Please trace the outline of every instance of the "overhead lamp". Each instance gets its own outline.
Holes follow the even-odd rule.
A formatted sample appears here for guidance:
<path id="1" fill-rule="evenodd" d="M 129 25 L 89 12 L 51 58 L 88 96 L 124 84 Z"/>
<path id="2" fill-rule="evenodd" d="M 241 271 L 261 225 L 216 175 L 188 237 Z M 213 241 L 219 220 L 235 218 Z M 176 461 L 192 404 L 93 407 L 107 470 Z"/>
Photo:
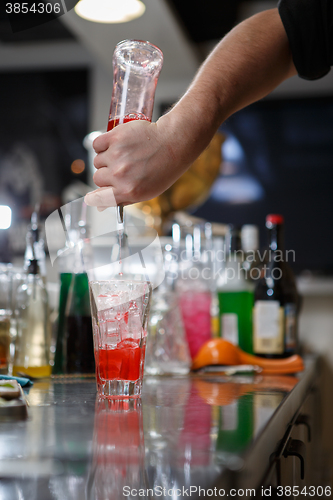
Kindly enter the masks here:
<path id="1" fill-rule="evenodd" d="M 75 7 L 75 12 L 84 19 L 91 21 L 102 23 L 121 23 L 130 21 L 139 17 L 145 12 L 146 6 L 139 0 L 80 0 Z"/>

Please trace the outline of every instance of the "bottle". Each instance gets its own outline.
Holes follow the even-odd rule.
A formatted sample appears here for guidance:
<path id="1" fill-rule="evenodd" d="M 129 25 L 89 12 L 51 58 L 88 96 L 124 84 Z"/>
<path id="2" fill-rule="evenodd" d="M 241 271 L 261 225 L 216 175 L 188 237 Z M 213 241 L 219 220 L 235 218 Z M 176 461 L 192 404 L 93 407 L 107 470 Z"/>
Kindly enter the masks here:
<path id="1" fill-rule="evenodd" d="M 178 294 L 182 317 L 191 358 L 193 360 L 203 345 L 212 338 L 211 310 L 212 302 L 212 293 L 209 279 L 206 279 L 205 271 L 205 267 L 202 261 L 201 230 L 199 225 L 193 226 L 193 234 L 188 233 L 185 238 L 185 244 L 186 260 L 181 263 L 186 266 L 179 269 L 179 277 L 176 283 L 176 289 Z"/>
<path id="2" fill-rule="evenodd" d="M 260 275 L 260 271 L 262 263 L 260 259 L 259 248 L 259 231 L 257 225 L 247 224 L 241 227 L 241 246 L 244 253 L 243 261 L 242 266 L 244 270 L 246 280 L 252 283 L 256 282 Z"/>
<path id="3" fill-rule="evenodd" d="M 89 237 L 89 231 L 86 219 L 86 207 L 81 200 L 76 200 L 65 206 L 65 220 L 67 237 L 65 247 L 58 252 L 58 268 L 60 280 L 59 308 L 54 362 L 52 373 L 56 375 L 72 373 L 94 373 L 94 353 L 93 348 L 91 318 L 88 285 L 88 278 L 86 270 L 92 270 L 92 252 Z"/>
<path id="4" fill-rule="evenodd" d="M 30 258 L 27 270 L 27 275 L 24 283 L 18 287 L 16 295 L 17 335 L 15 345 L 15 351 L 13 367 L 13 376 L 23 374 L 34 377 L 47 377 L 51 375 L 51 366 L 49 363 L 51 332 L 51 328 L 49 316 L 48 299 L 47 293 L 44 282 L 40 274 L 39 264 L 37 258 Z"/>
<path id="5" fill-rule="evenodd" d="M 27 236 L 26 247 L 24 257 L 24 270 L 26 271 L 28 268 L 32 259 L 37 259 L 39 268 L 39 273 L 43 280 L 46 285 L 46 258 L 44 245 L 44 241 L 41 235 L 39 223 L 38 209 L 36 208 L 31 216 L 31 222 L 28 229 Z"/>
<path id="6" fill-rule="evenodd" d="M 64 372 L 67 374 L 93 374 L 95 370 L 94 352 L 92 326 L 90 306 L 88 279 L 87 273 L 82 270 L 73 274 L 71 280 L 68 296 L 67 306 L 64 329 Z"/>
<path id="7" fill-rule="evenodd" d="M 294 277 L 291 269 L 286 261 L 286 254 L 284 244 L 284 219 L 282 215 L 273 214 L 266 216 L 266 225 L 268 232 L 268 246 L 266 253 L 265 265 L 261 268 L 261 276 L 256 285 L 254 295 L 253 332 L 254 353 L 266 357 L 286 357 L 297 352 L 297 318 L 299 299 Z"/>
<path id="8" fill-rule="evenodd" d="M 58 316 L 54 362 L 52 370 L 53 375 L 64 374 L 66 370 L 65 367 L 65 333 L 66 309 L 68 301 L 68 296 L 72 280 L 75 261 L 78 257 L 76 253 L 75 247 L 78 243 L 81 237 L 79 227 L 71 227 L 72 221 L 71 222 L 72 214 L 68 213 L 65 218 L 67 225 L 67 238 L 65 247 L 59 251 L 57 257 L 60 286 Z"/>
<path id="9" fill-rule="evenodd" d="M 243 266 L 243 252 L 241 248 L 240 230 L 230 225 L 226 239 L 226 259 L 225 266 L 217 282 L 217 292 L 219 304 L 220 326 L 220 333 L 222 337 L 234 344 L 239 346 L 244 352 L 252 353 L 252 320 L 253 298 L 253 288 L 252 284 L 246 281 Z"/>
<path id="10" fill-rule="evenodd" d="M 156 86 L 163 63 L 163 53 L 159 48 L 147 41 L 137 40 L 125 40 L 118 43 L 115 48 L 113 55 L 113 87 L 107 129 L 108 132 L 120 124 L 136 120 L 144 120 L 151 122 L 152 118 Z M 121 244 L 121 237 L 124 233 L 124 218 L 123 207 L 118 205 L 117 212 L 118 224 L 120 225 L 119 242 Z"/>

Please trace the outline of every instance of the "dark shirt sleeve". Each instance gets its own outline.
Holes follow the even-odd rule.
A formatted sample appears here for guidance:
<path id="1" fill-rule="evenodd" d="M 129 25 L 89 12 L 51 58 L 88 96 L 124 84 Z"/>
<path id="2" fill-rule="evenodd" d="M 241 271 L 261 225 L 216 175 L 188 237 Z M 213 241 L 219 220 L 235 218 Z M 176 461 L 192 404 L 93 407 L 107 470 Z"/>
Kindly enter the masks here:
<path id="1" fill-rule="evenodd" d="M 300 77 L 311 80 L 317 79 L 324 76 L 328 73 L 333 62 L 333 0 L 279 0 L 278 5 L 280 16 L 287 34 L 291 49 L 293 60 L 297 71 Z"/>

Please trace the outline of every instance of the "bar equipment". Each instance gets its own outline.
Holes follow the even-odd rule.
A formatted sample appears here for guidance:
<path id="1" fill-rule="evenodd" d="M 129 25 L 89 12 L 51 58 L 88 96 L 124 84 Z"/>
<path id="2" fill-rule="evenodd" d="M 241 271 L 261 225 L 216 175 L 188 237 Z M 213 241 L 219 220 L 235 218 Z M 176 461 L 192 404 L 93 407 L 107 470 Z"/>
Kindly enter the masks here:
<path id="1" fill-rule="evenodd" d="M 212 333 L 211 309 L 212 307 L 211 270 L 203 258 L 202 229 L 198 224 L 186 229 L 186 235 L 184 233 L 185 249 L 180 252 L 179 274 L 176 285 L 177 292 L 179 296 L 180 306 L 188 344 L 192 361 L 203 344 L 211 339 Z"/>
<path id="2" fill-rule="evenodd" d="M 148 316 L 152 290 L 149 281 L 113 280 L 109 281 L 89 281 L 95 358 L 97 387 L 98 392 L 101 397 L 140 397 L 141 393 L 144 367 Z"/>
<path id="3" fill-rule="evenodd" d="M 191 362 L 189 351 L 177 293 L 175 287 L 178 269 L 177 255 L 170 244 L 166 244 L 164 251 L 164 262 L 165 278 L 161 285 L 155 290 L 152 299 L 148 331 L 148 335 L 146 351 L 145 373 L 152 375 L 181 374 L 189 373 Z"/>
<path id="4" fill-rule="evenodd" d="M 113 56 L 113 89 L 107 130 L 110 131 L 116 126 L 120 124 L 135 120 L 145 120 L 150 122 L 152 119 L 155 91 L 158 79 L 163 63 L 163 55 L 160 49 L 147 41 L 135 40 L 126 40 L 117 44 Z M 124 221 L 123 214 L 123 208 L 120 204 L 118 207 L 118 223 L 122 226 Z"/>
<path id="5" fill-rule="evenodd" d="M 66 246 L 58 252 L 58 266 L 60 278 L 59 312 L 56 344 L 53 369 L 53 375 L 66 374 L 87 374 L 95 372 L 91 319 L 87 270 L 92 270 L 92 253 L 86 220 L 86 205 L 80 198 L 62 207 L 64 227 L 66 234 Z"/>

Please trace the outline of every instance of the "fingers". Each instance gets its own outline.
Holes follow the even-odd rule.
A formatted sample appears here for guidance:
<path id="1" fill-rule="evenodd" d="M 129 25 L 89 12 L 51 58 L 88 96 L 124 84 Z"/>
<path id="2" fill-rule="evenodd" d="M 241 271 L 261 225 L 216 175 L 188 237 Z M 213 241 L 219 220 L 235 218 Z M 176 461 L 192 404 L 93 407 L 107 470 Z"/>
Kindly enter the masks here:
<path id="1" fill-rule="evenodd" d="M 102 134 L 95 139 L 92 144 L 93 148 L 97 154 L 103 152 L 107 150 L 110 144 L 110 133 L 106 133 Z"/>
<path id="2" fill-rule="evenodd" d="M 106 152 L 104 152 L 97 154 L 94 158 L 93 163 L 95 168 L 98 169 L 103 168 L 101 167 L 106 167 L 108 162 L 107 161 L 108 159 L 106 154 L 104 153 Z"/>
<path id="3" fill-rule="evenodd" d="M 94 173 L 93 178 L 94 183 L 99 187 L 108 187 L 112 185 L 113 188 L 114 186 L 115 181 L 114 176 L 110 169 L 106 167 L 103 168 L 100 168 Z"/>

